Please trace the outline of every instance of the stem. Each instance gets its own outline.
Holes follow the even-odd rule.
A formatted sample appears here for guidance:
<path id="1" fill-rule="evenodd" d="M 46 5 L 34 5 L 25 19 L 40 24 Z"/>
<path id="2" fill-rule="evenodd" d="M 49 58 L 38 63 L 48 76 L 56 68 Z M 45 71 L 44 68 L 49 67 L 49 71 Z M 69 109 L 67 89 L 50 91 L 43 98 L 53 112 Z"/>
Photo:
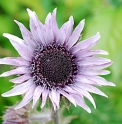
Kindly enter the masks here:
<path id="1" fill-rule="evenodd" d="M 55 111 L 52 107 L 52 116 L 51 116 L 54 123 L 55 124 L 59 124 L 59 122 L 58 117 L 59 119 L 58 114 L 58 110 Z"/>

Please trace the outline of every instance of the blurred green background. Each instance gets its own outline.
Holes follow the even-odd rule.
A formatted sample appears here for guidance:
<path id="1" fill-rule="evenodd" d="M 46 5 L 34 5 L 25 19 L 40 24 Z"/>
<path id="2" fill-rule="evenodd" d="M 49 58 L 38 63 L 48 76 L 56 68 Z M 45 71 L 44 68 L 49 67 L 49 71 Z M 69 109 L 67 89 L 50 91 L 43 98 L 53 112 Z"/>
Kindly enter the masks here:
<path id="1" fill-rule="evenodd" d="M 106 79 L 116 84 L 116 87 L 104 87 L 100 88 L 109 96 L 108 99 L 97 95 L 92 95 L 96 101 L 97 109 L 95 110 L 89 101 L 85 100 L 90 107 L 93 113 L 89 114 L 81 108 L 77 107 L 71 106 L 69 110 L 65 109 L 64 114 L 65 118 L 71 115 L 75 116 L 75 118 L 71 120 L 69 124 L 122 124 L 122 0 L 10 0 L 12 1 L 6 0 L 0 0 L 0 57 L 14 56 L 18 56 L 17 52 L 14 49 L 8 40 L 1 35 L 4 33 L 8 33 L 16 35 L 21 38 L 21 35 L 18 26 L 14 23 L 14 19 L 19 21 L 23 23 L 29 29 L 29 17 L 27 14 L 26 8 L 30 8 L 32 10 L 36 12 L 42 22 L 44 22 L 46 15 L 50 12 L 57 6 L 57 20 L 59 27 L 66 21 L 67 21 L 70 15 L 74 16 L 75 23 L 74 28 L 84 17 L 86 21 L 85 27 L 82 33 L 83 35 L 83 39 L 87 38 L 95 34 L 99 31 L 102 37 L 99 42 L 95 48 L 101 49 L 105 50 L 109 52 L 108 58 L 112 59 L 114 63 L 109 69 L 111 72 L 111 74 L 104 76 Z M 0 96 L 0 116 L 2 116 L 6 106 L 11 105 L 15 105 L 16 101 L 21 100 L 21 96 L 17 96 L 8 98 L 4 98 Z M 13 84 L 9 82 L 9 79 L 14 77 L 10 77 L 6 78 L 0 78 L 0 94 L 9 90 Z M 11 68 L 10 66 L 6 66 L 0 65 L 0 74 L 6 70 L 10 70 Z"/>

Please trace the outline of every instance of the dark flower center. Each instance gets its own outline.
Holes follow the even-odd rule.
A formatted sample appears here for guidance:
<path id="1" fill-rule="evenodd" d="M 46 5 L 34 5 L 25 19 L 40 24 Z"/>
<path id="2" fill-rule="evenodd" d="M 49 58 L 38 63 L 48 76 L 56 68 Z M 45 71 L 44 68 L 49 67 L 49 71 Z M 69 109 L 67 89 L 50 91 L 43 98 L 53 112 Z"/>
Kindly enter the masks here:
<path id="1" fill-rule="evenodd" d="M 43 54 L 45 55 L 41 58 L 40 65 L 40 73 L 41 73 L 43 77 L 47 79 L 47 81 L 51 82 L 60 83 L 65 81 L 70 74 L 72 65 L 71 66 L 71 62 L 70 57 L 69 57 L 61 52 L 62 51 L 53 51 L 51 52 Z"/>
<path id="2" fill-rule="evenodd" d="M 44 48 L 45 47 L 38 47 L 34 52 L 34 56 L 33 56 L 30 68 L 31 70 L 31 74 L 34 80 L 34 83 L 37 85 L 41 85 L 46 87 L 50 89 L 51 87 L 56 88 L 65 87 L 65 85 L 72 84 L 73 82 L 73 78 L 77 73 L 77 65 L 75 63 L 75 56 L 71 55 L 70 52 L 65 49 L 66 48 L 58 45 L 51 45 Z"/>

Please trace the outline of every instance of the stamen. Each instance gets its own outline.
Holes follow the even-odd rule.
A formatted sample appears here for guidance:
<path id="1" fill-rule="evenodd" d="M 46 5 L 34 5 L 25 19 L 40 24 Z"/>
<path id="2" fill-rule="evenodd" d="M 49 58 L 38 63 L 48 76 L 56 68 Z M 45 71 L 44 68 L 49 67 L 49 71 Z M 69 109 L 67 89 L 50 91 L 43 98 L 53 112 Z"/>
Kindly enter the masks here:
<path id="1" fill-rule="evenodd" d="M 40 46 L 34 51 L 32 61 L 30 66 L 31 74 L 33 78 L 34 83 L 37 85 L 45 86 L 50 89 L 54 87 L 56 88 L 65 87 L 65 85 L 72 84 L 73 82 L 73 78 L 77 73 L 77 66 L 75 62 L 75 58 L 77 58 L 70 53 L 70 52 L 65 49 L 65 47 L 58 45 L 50 45 L 45 48 Z"/>

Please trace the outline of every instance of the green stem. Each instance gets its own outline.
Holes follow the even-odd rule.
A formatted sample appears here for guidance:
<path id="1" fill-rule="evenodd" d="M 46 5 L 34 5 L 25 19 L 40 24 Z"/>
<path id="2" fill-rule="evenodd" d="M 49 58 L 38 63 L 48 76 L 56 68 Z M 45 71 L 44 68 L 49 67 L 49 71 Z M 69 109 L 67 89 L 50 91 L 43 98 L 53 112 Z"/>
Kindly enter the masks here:
<path id="1" fill-rule="evenodd" d="M 51 116 L 54 123 L 55 124 L 59 124 L 59 116 L 58 118 L 59 114 L 58 116 L 58 110 L 55 111 L 52 107 L 52 116 Z"/>

